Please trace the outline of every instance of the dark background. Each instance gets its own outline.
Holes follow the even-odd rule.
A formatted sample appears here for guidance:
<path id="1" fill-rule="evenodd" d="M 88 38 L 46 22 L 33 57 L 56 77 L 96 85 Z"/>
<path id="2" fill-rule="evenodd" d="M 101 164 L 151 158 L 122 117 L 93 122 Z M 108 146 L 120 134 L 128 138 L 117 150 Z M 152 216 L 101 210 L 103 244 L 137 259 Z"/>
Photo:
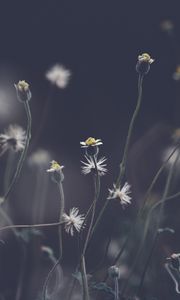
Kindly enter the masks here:
<path id="1" fill-rule="evenodd" d="M 7 91 L 13 100 L 11 108 L 3 115 L 4 107 L 1 98 L 0 119 L 1 132 L 10 123 L 17 123 L 25 126 L 26 120 L 20 103 L 16 102 L 13 83 L 23 80 L 29 81 L 33 97 L 30 103 L 33 121 L 32 136 L 32 143 L 29 154 L 40 147 L 49 150 L 55 159 L 65 166 L 65 192 L 67 197 L 66 208 L 79 205 L 84 212 L 91 200 L 92 191 L 89 185 L 91 181 L 80 174 L 80 160 L 83 154 L 78 143 L 90 136 L 103 139 L 102 153 L 108 158 L 108 175 L 103 180 L 104 185 L 102 195 L 107 196 L 107 188 L 111 187 L 118 172 L 118 165 L 120 161 L 129 123 L 137 98 L 137 75 L 135 68 L 138 55 L 147 52 L 155 59 L 150 71 L 144 80 L 143 103 L 137 120 L 131 145 L 127 176 L 133 185 L 134 201 L 130 214 L 134 215 L 134 211 L 141 201 L 139 196 L 143 195 L 160 160 L 161 150 L 169 143 L 172 130 L 179 126 L 180 97 L 179 82 L 175 82 L 172 77 L 177 65 L 180 61 L 180 34 L 179 1 L 53 1 L 0 1 L 0 90 Z M 25 209 L 21 207 L 22 203 L 17 201 L 9 203 L 14 222 L 32 222 L 31 211 L 31 200 L 33 184 L 33 174 L 26 174 L 19 185 L 21 189 L 20 199 L 29 181 L 30 191 L 26 196 L 30 199 Z M 60 63 L 72 71 L 70 83 L 66 89 L 52 88 L 45 78 L 45 71 L 55 63 Z M 102 241 L 107 231 L 111 232 L 113 224 L 110 219 L 119 213 L 115 213 L 111 209 L 101 227 Z M 164 19 L 170 19 L 174 25 L 173 33 L 169 35 L 161 30 L 160 25 Z M 50 101 L 46 120 L 39 134 L 45 104 L 50 94 Z M 56 216 L 53 209 L 45 213 L 44 221 L 53 221 Z M 65 264 L 69 268 L 74 259 L 69 257 L 71 252 L 67 246 L 68 250 L 65 255 Z M 54 231 L 48 241 L 51 245 L 56 247 L 56 236 Z M 173 295 L 171 299 L 178 299 L 172 288 Z M 14 267 L 9 263 L 7 273 Z M 48 198 L 50 202 L 53 195 L 49 192 Z M 174 242 L 178 253 L 178 241 Z M 71 245 L 71 241 L 67 240 L 67 245 Z M 171 287 L 173 283 L 168 281 Z"/>

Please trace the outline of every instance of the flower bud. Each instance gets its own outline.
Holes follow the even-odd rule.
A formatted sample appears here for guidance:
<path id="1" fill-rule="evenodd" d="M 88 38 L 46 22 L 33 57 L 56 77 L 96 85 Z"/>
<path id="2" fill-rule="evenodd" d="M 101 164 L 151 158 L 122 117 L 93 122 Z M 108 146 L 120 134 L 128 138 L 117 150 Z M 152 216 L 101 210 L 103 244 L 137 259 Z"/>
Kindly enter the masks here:
<path id="1" fill-rule="evenodd" d="M 109 275 L 110 277 L 116 279 L 114 278 L 118 278 L 119 280 L 120 276 L 120 270 L 117 266 L 113 265 L 115 266 L 111 266 L 108 271 L 109 273 Z"/>
<path id="2" fill-rule="evenodd" d="M 17 97 L 20 102 L 25 102 L 30 101 L 32 95 L 30 89 L 29 90 L 29 85 L 26 81 L 22 80 L 24 81 L 19 81 L 18 83 L 14 85 L 16 89 Z"/>
<path id="3" fill-rule="evenodd" d="M 151 65 L 154 61 L 155 60 L 151 58 L 149 54 L 145 53 L 142 53 L 144 54 L 138 56 L 138 61 L 136 65 L 136 70 L 139 74 L 143 76 L 147 74 L 149 72 L 150 68 L 150 63 Z"/>

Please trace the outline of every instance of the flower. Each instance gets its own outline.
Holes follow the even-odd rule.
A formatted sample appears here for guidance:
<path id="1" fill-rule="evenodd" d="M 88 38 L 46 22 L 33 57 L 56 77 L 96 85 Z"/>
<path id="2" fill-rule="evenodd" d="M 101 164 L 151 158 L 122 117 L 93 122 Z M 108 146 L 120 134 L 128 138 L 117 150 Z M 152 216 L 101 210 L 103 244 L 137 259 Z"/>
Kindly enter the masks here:
<path id="1" fill-rule="evenodd" d="M 173 74 L 173 79 L 177 81 L 179 81 L 180 79 L 180 66 L 179 64 L 176 68 L 176 70 Z"/>
<path id="2" fill-rule="evenodd" d="M 120 268 L 115 265 L 110 267 L 109 267 L 108 271 L 111 278 L 118 278 L 119 280 L 120 276 Z"/>
<path id="3" fill-rule="evenodd" d="M 55 64 L 51 69 L 47 71 L 46 75 L 45 75 L 48 80 L 53 84 L 60 88 L 64 89 L 68 85 L 71 75 L 71 71 L 67 69 L 62 65 L 58 64 Z"/>
<path id="4" fill-rule="evenodd" d="M 80 209 L 73 207 L 69 212 L 69 217 L 65 212 L 63 215 L 63 220 L 65 224 L 65 230 L 66 232 L 71 234 L 72 237 L 74 234 L 74 229 L 78 231 L 79 233 L 83 226 L 83 225 L 85 218 L 83 214 L 79 214 L 78 216 L 79 210 Z"/>
<path id="5" fill-rule="evenodd" d="M 89 157 L 89 159 L 86 155 L 85 157 L 87 161 L 88 162 L 81 161 L 84 165 L 82 167 L 82 172 L 85 176 L 86 175 L 96 170 L 95 167 L 94 161 L 92 157 Z M 103 163 L 107 160 L 105 157 L 103 157 L 98 160 L 97 161 L 95 157 L 97 169 L 100 176 L 105 175 L 106 171 L 107 173 L 106 164 Z"/>
<path id="6" fill-rule="evenodd" d="M 101 139 L 96 139 L 92 137 L 89 137 L 86 141 L 82 142 L 80 142 L 82 148 L 88 148 L 90 146 L 94 146 L 92 147 L 97 146 L 98 146 L 104 143 L 101 142 Z"/>
<path id="7" fill-rule="evenodd" d="M 138 56 L 138 61 L 136 65 L 136 70 L 139 74 L 144 76 L 145 75 L 149 72 L 150 68 L 150 63 L 151 65 L 154 61 L 154 59 L 152 59 L 148 53 L 143 53 L 143 54 Z"/>
<path id="8" fill-rule="evenodd" d="M 64 175 L 62 171 L 63 167 L 64 168 L 63 164 L 62 166 L 59 164 L 54 160 L 52 160 L 51 163 L 50 169 L 47 169 L 47 173 L 48 172 L 52 174 L 51 178 L 54 182 L 58 184 L 64 180 Z"/>
<path id="9" fill-rule="evenodd" d="M 47 170 L 47 172 L 60 172 L 64 167 L 65 166 L 61 166 L 54 160 L 51 161 L 51 165 L 50 169 Z"/>
<path id="10" fill-rule="evenodd" d="M 25 102 L 30 100 L 32 95 L 31 96 L 31 92 L 29 88 L 29 84 L 26 81 L 22 80 L 20 81 L 16 84 L 13 85 L 15 86 L 18 99 L 21 102 Z"/>
<path id="11" fill-rule="evenodd" d="M 138 56 L 138 61 L 141 62 L 146 62 L 150 64 L 152 64 L 154 62 L 154 58 L 153 60 L 148 53 L 143 53 L 143 54 Z"/>
<path id="12" fill-rule="evenodd" d="M 16 152 L 24 150 L 26 138 L 26 133 L 20 126 L 16 125 L 10 125 L 7 130 L 4 131 L 4 134 L 0 134 L 0 156 L 4 154 L 6 151 L 10 149 Z"/>
<path id="13" fill-rule="evenodd" d="M 180 253 L 174 253 L 169 257 L 165 259 L 170 262 L 171 266 L 175 269 L 176 269 L 180 271 Z"/>
<path id="14" fill-rule="evenodd" d="M 113 189 L 109 189 L 109 194 L 108 199 L 114 199 L 119 198 L 122 206 L 123 207 L 129 204 L 131 204 L 131 200 L 132 198 L 127 194 L 131 193 L 130 188 L 131 186 L 126 182 L 122 188 L 123 189 L 117 188 L 115 184 L 113 184 Z"/>

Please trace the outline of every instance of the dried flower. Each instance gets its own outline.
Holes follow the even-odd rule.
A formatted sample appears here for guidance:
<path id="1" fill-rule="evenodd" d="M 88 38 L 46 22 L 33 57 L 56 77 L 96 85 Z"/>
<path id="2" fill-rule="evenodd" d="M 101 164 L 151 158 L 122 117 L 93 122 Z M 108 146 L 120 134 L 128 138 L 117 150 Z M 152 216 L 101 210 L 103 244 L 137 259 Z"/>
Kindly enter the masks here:
<path id="1" fill-rule="evenodd" d="M 78 216 L 79 210 L 80 209 L 73 207 L 69 212 L 69 217 L 65 212 L 63 215 L 63 220 L 65 224 L 65 231 L 71 235 L 72 237 L 74 234 L 74 229 L 79 232 L 83 227 L 84 220 L 85 218 L 83 214 L 79 214 Z"/>
<path id="2" fill-rule="evenodd" d="M 131 200 L 132 198 L 127 194 L 131 193 L 130 188 L 131 186 L 126 182 L 122 188 L 123 189 L 117 188 L 115 184 L 113 184 L 113 189 L 109 189 L 109 194 L 108 199 L 114 199 L 119 198 L 120 200 L 120 202 L 123 208 L 127 205 L 130 204 L 131 204 Z"/>
<path id="3" fill-rule="evenodd" d="M 152 59 L 148 53 L 143 53 L 143 54 L 138 56 L 138 61 L 136 65 L 136 70 L 139 74 L 144 76 L 144 75 L 148 73 L 150 69 L 150 63 L 151 65 L 154 61 L 154 59 Z"/>
<path id="4" fill-rule="evenodd" d="M 83 165 L 82 168 L 82 172 L 85 176 L 86 175 L 90 173 L 95 171 L 96 170 L 94 162 L 95 161 L 91 158 L 93 157 L 89 157 L 85 156 L 85 157 L 87 161 L 88 162 L 81 161 Z M 107 173 L 106 164 L 103 163 L 107 160 L 105 157 L 103 157 L 98 160 L 95 157 L 97 169 L 100 176 L 105 175 L 106 171 Z"/>
<path id="5" fill-rule="evenodd" d="M 53 84 L 62 89 L 66 88 L 67 84 L 68 85 L 71 75 L 71 71 L 67 69 L 63 66 L 58 64 L 55 64 L 51 69 L 47 71 L 46 76 L 47 79 Z"/>
<path id="6" fill-rule="evenodd" d="M 32 94 L 31 96 L 31 92 L 29 88 L 29 84 L 26 81 L 22 80 L 23 81 L 19 81 L 16 85 L 15 83 L 14 85 L 16 89 L 17 97 L 20 102 L 23 102 L 30 101 Z"/>
<path id="7" fill-rule="evenodd" d="M 4 131 L 4 134 L 0 134 L 0 156 L 4 154 L 6 151 L 10 149 L 16 152 L 24 150 L 26 138 L 26 133 L 20 126 L 16 125 L 10 125 L 7 130 Z"/>

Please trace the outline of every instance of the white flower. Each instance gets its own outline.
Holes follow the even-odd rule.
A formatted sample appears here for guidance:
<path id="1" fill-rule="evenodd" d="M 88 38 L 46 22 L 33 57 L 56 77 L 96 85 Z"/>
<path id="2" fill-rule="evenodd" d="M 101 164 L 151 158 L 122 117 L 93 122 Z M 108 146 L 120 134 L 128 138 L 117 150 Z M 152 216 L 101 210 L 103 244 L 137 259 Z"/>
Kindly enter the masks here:
<path id="1" fill-rule="evenodd" d="M 26 133 L 20 126 L 16 125 L 10 125 L 7 130 L 5 130 L 4 134 L 0 134 L 0 156 L 4 154 L 6 151 L 10 149 L 16 152 L 24 150 L 26 138 Z"/>
<path id="2" fill-rule="evenodd" d="M 80 209 L 73 207 L 69 212 L 69 217 L 65 212 L 63 215 L 63 220 L 65 224 L 65 230 L 66 232 L 71 234 L 72 237 L 74 234 L 74 229 L 76 229 L 79 233 L 83 226 L 84 220 L 85 218 L 83 214 L 79 214 L 78 216 L 79 210 Z"/>
<path id="3" fill-rule="evenodd" d="M 154 62 L 154 58 L 153 60 L 148 53 L 143 53 L 143 54 L 138 56 L 138 61 L 141 62 L 146 62 L 150 64 L 152 64 Z"/>
<path id="4" fill-rule="evenodd" d="M 103 144 L 101 140 L 102 139 L 96 139 L 92 137 L 89 137 L 86 141 L 82 142 L 80 142 L 82 148 L 88 148 L 90 146 L 98 146 Z"/>
<path id="5" fill-rule="evenodd" d="M 47 170 L 47 172 L 60 172 L 64 167 L 65 166 L 60 166 L 54 159 L 52 162 L 51 160 L 51 165 L 50 169 Z"/>
<path id="6" fill-rule="evenodd" d="M 118 188 L 117 189 L 115 184 L 113 184 L 113 189 L 109 189 L 109 194 L 108 199 L 114 199 L 119 198 L 120 200 L 120 202 L 122 206 L 123 207 L 129 204 L 131 204 L 131 200 L 132 198 L 127 194 L 131 193 L 130 188 L 131 186 L 126 182 L 122 188 L 123 189 Z"/>
<path id="7" fill-rule="evenodd" d="M 64 89 L 68 85 L 71 75 L 71 71 L 67 69 L 62 65 L 56 64 L 51 69 L 47 71 L 46 75 L 45 75 L 48 80 L 53 84 L 54 84 L 58 87 Z"/>
<path id="8" fill-rule="evenodd" d="M 82 167 L 82 172 L 85 176 L 86 175 L 92 172 L 93 171 L 95 171 L 95 165 L 93 160 L 92 157 L 89 157 L 85 156 L 85 157 L 87 161 L 88 162 L 81 161 L 84 165 Z M 98 172 L 100 176 L 105 175 L 106 171 L 107 173 L 106 164 L 103 163 L 107 160 L 105 157 L 103 157 L 98 160 L 96 160 L 96 164 Z"/>

